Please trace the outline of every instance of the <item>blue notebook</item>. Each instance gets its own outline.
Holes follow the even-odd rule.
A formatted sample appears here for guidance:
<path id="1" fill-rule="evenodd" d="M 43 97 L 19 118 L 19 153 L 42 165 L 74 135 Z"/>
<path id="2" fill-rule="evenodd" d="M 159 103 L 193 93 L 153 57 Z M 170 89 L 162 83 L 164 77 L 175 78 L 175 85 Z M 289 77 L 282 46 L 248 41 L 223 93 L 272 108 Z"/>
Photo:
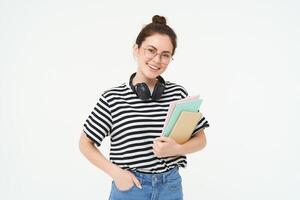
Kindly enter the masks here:
<path id="1" fill-rule="evenodd" d="M 196 100 L 192 100 L 180 102 L 176 104 L 174 109 L 167 124 L 166 125 L 163 131 L 163 136 L 164 136 L 168 137 L 170 134 L 180 115 L 182 111 L 194 112 L 198 112 L 198 111 L 203 100 L 201 99 L 194 99 Z"/>

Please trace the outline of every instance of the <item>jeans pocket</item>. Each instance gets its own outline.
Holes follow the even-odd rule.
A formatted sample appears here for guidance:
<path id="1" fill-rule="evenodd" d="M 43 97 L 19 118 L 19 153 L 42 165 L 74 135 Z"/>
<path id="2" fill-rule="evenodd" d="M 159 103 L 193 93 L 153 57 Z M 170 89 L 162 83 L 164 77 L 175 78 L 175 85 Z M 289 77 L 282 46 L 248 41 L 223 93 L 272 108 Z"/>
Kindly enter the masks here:
<path id="1" fill-rule="evenodd" d="M 129 192 L 135 187 L 136 187 L 134 183 L 133 184 L 131 187 L 125 190 L 119 189 L 113 180 L 112 184 L 114 189 L 118 191 L 119 192 Z"/>
<path id="2" fill-rule="evenodd" d="M 135 189 L 139 189 L 140 190 L 135 184 L 133 181 L 133 185 L 129 188 L 125 190 L 123 190 L 119 189 L 115 183 L 115 181 L 112 182 L 113 188 L 115 188 L 116 191 L 125 193 L 126 192 L 130 192 Z M 142 186 L 142 179 L 138 177 L 136 177 L 139 181 Z"/>

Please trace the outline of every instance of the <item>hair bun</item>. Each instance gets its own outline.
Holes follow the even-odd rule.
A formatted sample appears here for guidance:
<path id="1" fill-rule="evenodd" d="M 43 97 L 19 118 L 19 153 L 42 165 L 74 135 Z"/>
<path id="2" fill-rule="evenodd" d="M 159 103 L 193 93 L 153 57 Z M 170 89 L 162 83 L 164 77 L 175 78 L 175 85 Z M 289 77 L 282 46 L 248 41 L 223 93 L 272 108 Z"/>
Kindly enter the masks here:
<path id="1" fill-rule="evenodd" d="M 156 15 L 152 17 L 152 23 L 156 23 L 164 25 L 166 25 L 166 21 L 165 17 L 157 15 Z"/>

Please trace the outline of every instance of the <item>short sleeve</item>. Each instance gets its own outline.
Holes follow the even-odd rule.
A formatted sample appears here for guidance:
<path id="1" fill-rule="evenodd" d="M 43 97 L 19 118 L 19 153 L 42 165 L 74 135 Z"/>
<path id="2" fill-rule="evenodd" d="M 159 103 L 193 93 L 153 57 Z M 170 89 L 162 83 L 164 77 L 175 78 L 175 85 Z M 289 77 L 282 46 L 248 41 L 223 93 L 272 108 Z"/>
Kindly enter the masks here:
<path id="1" fill-rule="evenodd" d="M 203 115 L 197 124 L 192 134 L 192 136 L 196 134 L 196 133 L 202 129 L 204 129 L 208 127 L 209 127 L 209 123 L 208 122 L 204 116 Z"/>
<path id="2" fill-rule="evenodd" d="M 96 105 L 86 120 L 83 126 L 83 130 L 87 137 L 91 139 L 97 146 L 100 146 L 102 142 L 105 137 L 110 135 L 111 131 L 112 123 L 112 118 L 109 105 L 103 94 L 102 94 Z"/>
<path id="3" fill-rule="evenodd" d="M 187 97 L 188 95 L 188 93 L 186 89 L 182 86 L 180 86 L 180 95 L 182 99 Z"/>

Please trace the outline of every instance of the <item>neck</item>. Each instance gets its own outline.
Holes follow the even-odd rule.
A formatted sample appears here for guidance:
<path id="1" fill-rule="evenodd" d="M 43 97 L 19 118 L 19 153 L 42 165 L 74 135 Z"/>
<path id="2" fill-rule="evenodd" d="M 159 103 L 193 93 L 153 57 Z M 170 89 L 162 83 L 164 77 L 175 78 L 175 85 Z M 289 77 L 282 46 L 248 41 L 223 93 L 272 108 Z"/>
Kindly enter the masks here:
<path id="1" fill-rule="evenodd" d="M 155 85 L 157 81 L 156 77 L 155 79 L 149 79 L 146 77 L 142 75 L 142 73 L 137 72 L 134 78 L 133 79 L 133 85 L 136 85 L 138 83 L 145 82 L 149 88 L 153 88 Z"/>

